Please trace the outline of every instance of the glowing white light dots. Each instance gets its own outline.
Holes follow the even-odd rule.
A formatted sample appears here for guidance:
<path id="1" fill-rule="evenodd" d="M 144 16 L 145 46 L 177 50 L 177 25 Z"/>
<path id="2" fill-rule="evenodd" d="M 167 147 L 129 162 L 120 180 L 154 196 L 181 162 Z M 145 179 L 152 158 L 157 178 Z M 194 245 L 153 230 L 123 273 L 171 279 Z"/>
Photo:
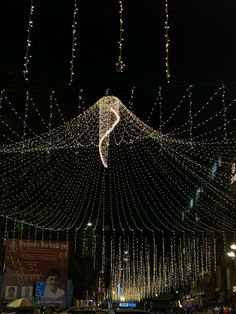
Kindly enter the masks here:
<path id="1" fill-rule="evenodd" d="M 123 0 L 119 0 L 119 21 L 120 25 L 119 34 L 119 39 L 118 44 L 119 54 L 118 59 L 116 63 L 116 70 L 118 73 L 122 73 L 124 69 L 125 65 L 123 59 L 123 49 L 124 37 L 123 32 L 124 34 L 123 17 Z"/>
<path id="2" fill-rule="evenodd" d="M 77 37 L 77 15 L 78 9 L 77 4 L 77 0 L 74 0 L 73 20 L 72 29 L 72 45 L 71 52 L 70 69 L 70 78 L 69 85 L 71 85 L 73 81 L 74 75 L 74 63 L 76 55 Z"/>
<path id="3" fill-rule="evenodd" d="M 33 26 L 33 15 L 35 6 L 34 5 L 34 0 L 31 0 L 30 11 L 29 16 L 29 20 L 27 32 L 27 38 L 26 49 L 26 53 L 24 59 L 24 71 L 23 69 L 24 78 L 27 82 L 28 80 L 28 75 L 29 71 L 28 67 L 31 59 L 33 57 L 30 55 L 31 41 L 31 33 Z"/>
<path id="4" fill-rule="evenodd" d="M 165 50 L 166 54 L 165 59 L 165 66 L 166 78 L 168 84 L 170 81 L 170 76 L 169 59 L 169 48 L 170 44 L 169 31 L 169 21 L 168 4 L 168 0 L 165 0 L 165 27 L 164 25 L 165 31 Z"/>
<path id="5" fill-rule="evenodd" d="M 170 291 L 179 284 L 185 285 L 187 281 L 196 280 L 207 272 L 212 277 L 216 272 L 217 240 L 222 237 L 222 229 L 233 234 L 235 229 L 233 206 L 235 201 L 229 192 L 234 189 L 230 186 L 225 189 L 226 175 L 216 169 L 221 167 L 221 158 L 225 167 L 230 166 L 232 154 L 236 151 L 234 127 L 236 118 L 233 114 L 226 120 L 222 119 L 222 113 L 234 104 L 234 100 L 227 102 L 222 108 L 221 87 L 205 104 L 199 104 L 199 109 L 195 109 L 196 101 L 192 101 L 195 89 L 191 85 L 172 113 L 163 112 L 161 88 L 153 110 L 159 105 L 157 118 L 151 111 L 149 118 L 156 121 L 156 129 L 145 124 L 116 97 L 107 95 L 86 110 L 82 110 L 80 98 L 79 115 L 66 122 L 55 93 L 51 93 L 49 104 L 49 117 L 42 115 L 27 91 L 25 109 L 18 113 L 3 91 L 0 95 L 1 107 L 1 139 L 0 143 L 1 167 L 0 189 L 4 192 L 1 197 L 1 214 L 0 221 L 5 228 L 4 237 L 22 238 L 26 237 L 43 240 L 49 239 L 59 241 L 63 239 L 71 244 L 75 252 L 81 247 L 77 242 L 82 234 L 92 240 L 91 249 L 94 268 L 99 254 L 103 272 L 106 270 L 106 260 L 110 259 L 111 287 L 113 300 L 133 300 Z M 167 128 L 170 121 L 176 117 L 181 105 L 181 113 L 185 118 L 178 127 L 173 123 L 173 131 L 168 133 Z M 206 116 L 202 113 L 210 103 L 216 100 L 219 93 L 218 109 Z M 35 132 L 34 127 L 39 123 L 31 123 L 31 115 L 32 109 L 44 129 L 42 133 Z M 17 122 L 10 123 L 3 114 L 7 108 Z M 107 221 L 111 229 L 111 239 L 105 236 Z M 210 177 L 211 165 L 215 163 L 214 175 Z M 83 241 L 83 250 L 86 255 L 87 241 Z M 227 125 L 227 141 L 225 141 L 225 129 Z M 100 246 L 103 252 L 98 252 Z"/>

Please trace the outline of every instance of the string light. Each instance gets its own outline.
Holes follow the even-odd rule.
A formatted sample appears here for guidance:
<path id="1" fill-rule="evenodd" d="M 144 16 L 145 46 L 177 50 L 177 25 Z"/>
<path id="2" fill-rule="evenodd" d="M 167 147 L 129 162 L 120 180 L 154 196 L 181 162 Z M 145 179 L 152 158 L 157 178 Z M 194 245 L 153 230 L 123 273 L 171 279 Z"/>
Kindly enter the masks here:
<path id="1" fill-rule="evenodd" d="M 133 111 L 134 101 L 135 90 L 135 86 L 134 86 L 131 91 L 131 94 L 129 104 L 129 108 L 132 112 Z"/>
<path id="2" fill-rule="evenodd" d="M 190 85 L 189 92 L 189 126 L 190 140 L 190 144 L 192 148 L 193 137 L 192 130 L 193 119 L 192 118 L 192 85 Z"/>
<path id="3" fill-rule="evenodd" d="M 31 42 L 31 33 L 33 26 L 33 15 L 35 6 L 34 5 L 34 0 L 31 0 L 30 11 L 29 16 L 29 20 L 27 32 L 27 38 L 26 49 L 26 53 L 24 59 L 24 71 L 23 69 L 24 78 L 27 82 L 28 80 L 28 75 L 29 69 L 28 71 L 28 66 L 32 57 L 30 54 Z"/>
<path id="4" fill-rule="evenodd" d="M 168 4 L 168 0 L 165 0 L 165 27 L 164 25 L 165 33 L 165 54 L 166 52 L 165 61 L 165 66 L 166 78 L 168 84 L 170 81 L 170 77 L 169 60 L 169 47 L 170 43 L 169 34 L 169 21 Z"/>
<path id="5" fill-rule="evenodd" d="M 119 54 L 118 59 L 116 63 L 116 70 L 118 73 L 122 73 L 124 69 L 125 65 L 123 59 L 123 47 L 124 37 L 123 32 L 124 34 L 123 17 L 123 0 L 119 0 L 119 26 L 120 24 L 119 33 L 119 39 L 118 44 Z"/>
<path id="6" fill-rule="evenodd" d="M 72 47 L 71 52 L 70 69 L 70 78 L 69 85 L 71 85 L 73 81 L 74 77 L 74 63 L 76 55 L 75 55 L 77 43 L 77 15 L 78 9 L 77 4 L 77 0 L 74 0 L 73 20 L 72 27 Z"/>
<path id="7" fill-rule="evenodd" d="M 223 110 L 224 128 L 224 140 L 227 141 L 227 123 L 226 112 L 225 97 L 225 87 L 223 83 L 222 86 L 222 102 Z"/>
<path id="8" fill-rule="evenodd" d="M 170 134 L 163 134 L 147 125 L 139 119 L 116 98 L 111 96 L 105 97 L 70 121 L 65 121 L 54 92 L 50 98 L 49 128 L 42 134 L 28 137 L 29 123 L 28 105 L 23 120 L 16 110 L 11 110 L 22 128 L 18 130 L 18 140 L 10 144 L 0 144 L 2 162 L 1 185 L 6 187 L 8 191 L 7 199 L 1 201 L 2 215 L 14 224 L 13 231 L 14 237 L 23 233 L 23 226 L 28 225 L 29 238 L 31 225 L 35 227 L 35 241 L 37 237 L 37 229 L 42 236 L 42 240 L 50 233 L 54 231 L 58 241 L 62 238 L 68 242 L 74 238 L 74 251 L 77 247 L 76 236 L 72 230 L 87 230 L 89 222 L 93 221 L 93 262 L 99 253 L 96 249 L 96 234 L 102 232 L 102 268 L 105 272 L 105 261 L 108 253 L 105 232 L 105 222 L 109 217 L 113 232 L 121 232 L 121 237 L 113 236 L 111 246 L 111 260 L 112 288 L 116 289 L 118 283 L 122 283 L 126 293 L 122 296 L 128 299 L 137 299 L 170 290 L 173 286 L 199 277 L 199 270 L 213 272 L 216 253 L 215 242 L 209 238 L 209 233 L 235 230 L 235 225 L 231 223 L 231 216 L 228 211 L 233 201 L 227 191 L 222 191 L 225 176 L 219 173 L 213 181 L 208 179 L 209 164 L 219 153 L 223 156 L 226 167 L 235 148 L 233 144 L 235 135 L 230 128 L 230 121 L 226 120 L 228 141 L 220 140 L 225 132 L 213 138 L 189 137 L 189 123 L 195 114 L 187 112 L 188 125 L 186 138 L 179 139 Z M 195 222 L 194 209 L 187 209 L 186 217 L 182 221 L 181 212 L 201 182 L 207 197 L 198 201 L 198 211 L 204 221 Z M 109 167 L 105 169 L 99 153 L 99 145 L 104 148 L 103 157 L 109 152 Z M 220 116 L 221 109 L 215 114 L 211 114 L 198 124 L 211 124 L 214 117 Z M 54 126 L 54 107 L 59 115 L 61 126 Z M 165 232 L 174 234 L 170 243 L 165 243 Z M 37 115 L 44 126 L 42 118 L 36 109 Z M 28 94 L 27 103 L 31 103 L 32 98 Z M 46 155 L 47 149 L 51 150 L 49 159 Z M 153 242 L 147 242 L 148 234 Z M 99 138 L 100 125 L 103 130 Z M 184 248 L 187 252 L 181 257 Z M 225 130 L 222 123 L 220 130 Z M 214 201 L 216 206 L 209 206 Z M 115 292 L 114 297 L 119 299 Z M 11 129 L 4 125 L 8 131 Z M 203 235 L 198 239 L 199 234 Z"/>

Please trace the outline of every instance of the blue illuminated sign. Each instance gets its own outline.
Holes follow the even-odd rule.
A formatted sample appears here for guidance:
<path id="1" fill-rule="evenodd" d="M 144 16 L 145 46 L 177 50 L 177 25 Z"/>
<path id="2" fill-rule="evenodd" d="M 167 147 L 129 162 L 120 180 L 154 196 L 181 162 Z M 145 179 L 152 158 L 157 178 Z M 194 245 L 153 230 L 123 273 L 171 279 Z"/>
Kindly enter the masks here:
<path id="1" fill-rule="evenodd" d="M 37 282 L 36 285 L 35 292 L 35 296 L 38 297 L 43 297 L 44 295 L 46 284 L 46 282 Z"/>
<path id="2" fill-rule="evenodd" d="M 124 307 L 129 308 L 127 307 L 131 308 L 134 308 L 138 305 L 135 303 L 130 303 L 120 302 L 119 305 L 119 307 Z"/>

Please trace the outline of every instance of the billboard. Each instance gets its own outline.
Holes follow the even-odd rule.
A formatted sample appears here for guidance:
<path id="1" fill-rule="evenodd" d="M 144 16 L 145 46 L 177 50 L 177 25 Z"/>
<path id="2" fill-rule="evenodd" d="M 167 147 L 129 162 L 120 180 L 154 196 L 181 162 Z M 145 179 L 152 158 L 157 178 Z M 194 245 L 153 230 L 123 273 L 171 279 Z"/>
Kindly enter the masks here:
<path id="1" fill-rule="evenodd" d="M 68 267 L 68 261 L 69 245 L 65 242 L 43 241 L 28 240 L 8 239 L 6 245 L 3 276 L 2 299 L 4 300 L 11 301 L 15 299 L 24 297 L 33 301 L 36 297 L 37 303 L 38 303 L 44 306 L 53 306 L 66 307 L 66 290 Z M 38 291 L 40 287 L 41 291 L 39 295 Z"/>

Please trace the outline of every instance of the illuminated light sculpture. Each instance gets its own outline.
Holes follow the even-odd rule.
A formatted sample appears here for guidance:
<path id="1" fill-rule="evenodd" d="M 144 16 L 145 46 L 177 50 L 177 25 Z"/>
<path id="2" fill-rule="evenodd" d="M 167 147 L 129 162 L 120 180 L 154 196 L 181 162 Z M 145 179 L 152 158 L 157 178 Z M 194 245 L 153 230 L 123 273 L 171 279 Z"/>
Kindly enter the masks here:
<path id="1" fill-rule="evenodd" d="M 108 156 L 109 144 L 110 134 L 114 129 L 119 122 L 120 120 L 119 110 L 119 106 L 120 102 L 118 98 L 114 97 L 111 97 L 107 96 L 109 97 L 104 97 L 100 100 L 98 104 L 99 106 L 99 152 L 101 160 L 105 168 L 109 167 L 108 166 Z"/>

